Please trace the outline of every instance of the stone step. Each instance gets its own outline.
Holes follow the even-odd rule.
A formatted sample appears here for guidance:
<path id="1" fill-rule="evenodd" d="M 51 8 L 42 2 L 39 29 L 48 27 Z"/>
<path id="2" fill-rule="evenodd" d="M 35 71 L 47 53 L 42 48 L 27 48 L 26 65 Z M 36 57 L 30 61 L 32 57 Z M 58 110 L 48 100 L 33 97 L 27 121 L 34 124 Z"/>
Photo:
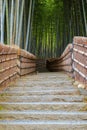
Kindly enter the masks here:
<path id="1" fill-rule="evenodd" d="M 50 80 L 46 81 L 39 81 L 41 80 L 37 81 L 31 81 L 33 80 L 29 81 L 25 80 L 26 81 L 21 82 L 23 81 L 19 81 L 14 85 L 16 86 L 20 86 L 18 85 L 22 86 L 27 85 L 28 86 L 32 85 L 30 86 L 34 85 L 32 86 L 38 85 L 42 85 L 46 86 L 50 85 L 54 86 L 52 85 L 59 85 L 57 86 L 62 85 L 60 86 L 65 85 L 72 85 L 72 82 L 70 81 L 63 81 L 65 80 L 57 81 L 51 81 L 53 80 L 49 81 Z"/>
<path id="2" fill-rule="evenodd" d="M 43 102 L 41 101 L 46 102 L 53 102 L 51 101 L 58 102 L 80 102 L 84 101 L 84 96 L 75 95 L 71 96 L 73 95 L 47 95 L 49 94 L 45 95 L 47 94 L 43 95 L 34 95 L 24 96 L 20 96 L 18 95 L 17 97 L 17 93 L 15 97 L 15 94 L 16 93 L 13 94 L 9 96 L 5 95 L 1 95 L 0 97 L 0 101 L 3 102 L 23 102 L 21 101 L 26 102 L 41 102 L 39 101 Z"/>
<path id="3" fill-rule="evenodd" d="M 39 73 L 31 75 L 27 75 L 23 77 L 20 78 L 20 80 L 23 79 L 33 79 L 31 80 L 38 79 L 42 79 L 43 77 L 47 79 L 51 78 L 49 79 L 53 78 L 51 79 L 60 78 L 67 79 L 65 78 L 71 79 L 71 77 L 70 77 L 65 73 L 66 74 L 62 73 L 62 75 L 60 71 L 60 73 L 58 72 L 53 74 L 51 71 L 51 73 L 49 72 L 45 73 Z"/>
<path id="4" fill-rule="evenodd" d="M 87 110 L 87 103 L 81 102 L 82 103 L 78 102 L 31 102 L 33 103 L 27 102 L 15 102 L 17 103 L 13 102 L 14 103 L 8 102 L 0 102 L 0 110 L 7 110 L 5 111 L 11 110 L 9 111 L 14 110 L 18 110 L 16 111 L 21 110 L 19 111 L 28 110 L 51 110 L 49 111 L 53 110 L 57 111 L 55 110 L 60 111 L 58 110 L 65 111 L 84 111 L 86 107 Z"/>
<path id="5" fill-rule="evenodd" d="M 53 78 L 54 77 L 47 77 L 49 76 L 45 77 L 38 77 L 40 76 L 37 77 L 33 78 L 35 77 L 29 78 L 21 78 L 17 81 L 20 82 L 22 81 L 27 82 L 31 82 L 29 81 L 34 82 L 32 81 L 39 82 L 40 80 L 40 83 L 45 82 L 43 83 L 53 82 L 51 81 L 59 83 L 65 83 L 64 82 L 67 83 L 71 83 L 71 80 L 74 81 L 73 79 L 69 79 L 68 77 L 57 77 L 57 76 Z M 43 78 L 45 78 L 45 81 L 43 81 Z M 62 82 L 62 79 L 64 81 Z"/>
<path id="6" fill-rule="evenodd" d="M 23 82 L 36 81 L 42 81 L 43 83 L 43 79 L 44 77 L 45 81 L 49 81 L 50 83 L 51 80 L 55 81 L 59 80 L 59 83 L 63 83 L 61 81 L 62 78 L 63 80 L 63 81 L 67 82 L 67 80 L 68 80 L 70 84 L 70 81 L 72 81 L 74 80 L 70 78 L 66 76 L 67 77 L 59 76 L 61 77 L 57 76 L 53 76 L 55 77 L 49 76 L 42 76 L 38 75 L 40 76 L 36 75 L 38 76 L 33 76 L 29 77 L 31 76 L 25 77 L 21 77 L 18 81 L 18 82 L 25 81 Z M 41 73 L 41 75 L 42 75 L 42 74 Z"/>
<path id="7" fill-rule="evenodd" d="M 62 96 L 60 95 L 64 96 L 67 96 L 68 94 L 67 95 L 65 90 L 65 92 L 62 91 L 63 92 L 61 93 L 62 92 L 58 90 L 41 90 L 43 91 L 39 90 L 35 90 L 25 91 L 7 91 L 9 90 L 3 92 L 0 94 L 1 98 L 3 96 L 22 96 L 27 95 L 25 96 L 34 95 L 58 95 Z M 79 96 L 79 94 L 74 95 L 76 94 L 73 95 L 68 95 L 70 96 Z M 66 95 L 63 95 L 63 93 L 65 94 Z"/>
<path id="8" fill-rule="evenodd" d="M 52 87 L 48 86 L 50 87 L 44 87 L 46 86 L 42 87 L 35 86 L 37 87 L 33 87 L 29 86 L 31 87 L 10 87 L 5 90 L 6 91 L 14 91 L 12 90 L 17 91 L 29 91 L 33 90 L 31 91 L 35 90 L 33 91 L 38 90 L 36 91 L 41 90 L 41 91 L 46 90 L 52 90 L 65 91 L 79 91 L 77 89 L 73 87 L 74 88 L 68 87 L 64 87 L 66 88 L 60 87 Z"/>
<path id="9" fill-rule="evenodd" d="M 64 84 L 66 85 L 58 84 L 54 83 L 56 84 L 45 84 L 47 85 L 43 84 L 39 84 L 31 83 L 33 84 L 21 83 L 23 84 L 20 83 L 18 84 L 16 84 L 11 86 L 9 86 L 14 88 L 17 87 L 23 88 L 24 87 L 25 88 L 27 87 L 30 88 L 28 87 L 32 88 L 39 87 L 37 88 L 42 88 L 47 87 L 48 89 L 51 88 L 63 88 L 70 89 L 68 88 L 74 89 L 78 89 L 71 84 Z"/>
<path id="10" fill-rule="evenodd" d="M 47 81 L 50 79 L 53 80 L 57 80 L 61 81 L 61 79 L 66 80 L 72 81 L 71 80 L 73 81 L 74 80 L 70 77 L 66 75 L 65 76 L 63 75 L 59 75 L 59 74 L 52 76 L 52 74 L 50 75 L 42 75 L 42 73 L 39 74 L 39 73 L 36 75 L 32 75 L 34 76 L 30 75 L 26 76 L 28 77 L 25 76 L 20 78 L 18 81 L 27 80 L 29 79 L 29 81 L 32 80 L 38 81 L 43 80 L 44 77 L 46 82 Z M 47 74 L 47 73 L 46 72 L 46 74 Z"/>
<path id="11" fill-rule="evenodd" d="M 9 112 L 4 111 L 0 111 L 0 121 L 4 120 L 8 121 L 13 120 L 11 121 L 15 120 L 13 121 L 18 120 L 31 120 L 35 121 L 33 120 L 38 121 L 38 120 L 42 121 L 46 120 L 48 121 L 49 119 L 49 121 L 53 120 L 57 121 L 66 120 L 66 119 L 70 121 L 71 121 L 75 120 L 73 121 L 87 120 L 87 112 L 70 112 L 56 111 L 7 111 Z"/>
<path id="12" fill-rule="evenodd" d="M 35 75 L 35 73 L 32 77 L 32 75 L 25 76 L 20 78 L 20 80 L 23 79 L 33 79 L 31 80 L 38 79 L 43 79 L 44 76 L 46 79 L 50 79 L 48 78 L 53 79 L 55 80 L 56 78 L 60 79 L 58 78 L 68 79 L 72 79 L 70 77 L 65 74 L 66 75 L 62 74 L 59 74 L 59 72 L 56 74 L 51 73 L 47 72 L 48 73 L 39 73 Z"/>
<path id="13" fill-rule="evenodd" d="M 66 120 L 58 121 L 53 121 L 55 120 L 51 121 L 45 121 L 47 120 L 42 121 L 38 121 L 40 120 L 36 121 L 32 121 L 30 120 L 24 121 L 26 120 L 22 121 L 18 120 L 19 121 L 10 121 L 2 120 L 4 121 L 0 121 L 0 130 L 8 130 L 6 129 L 10 130 L 14 129 L 12 130 L 26 130 L 24 129 L 29 130 L 87 130 L 87 121 L 64 121 Z"/>
<path id="14" fill-rule="evenodd" d="M 46 89 L 38 89 L 40 88 L 32 90 L 30 87 L 28 90 L 22 89 L 24 90 L 17 88 L 19 89 L 15 88 L 17 89 L 10 88 L 4 92 L 4 94 L 11 93 L 13 93 L 24 96 L 24 95 L 27 96 L 35 94 L 34 95 L 40 94 L 39 95 L 53 94 L 58 95 L 79 95 L 79 91 L 78 90 L 70 89 L 71 90 L 63 89 L 50 89 L 52 88 L 48 89 L 44 88 Z M 3 93 L 2 92 L 2 94 L 3 94 Z"/>

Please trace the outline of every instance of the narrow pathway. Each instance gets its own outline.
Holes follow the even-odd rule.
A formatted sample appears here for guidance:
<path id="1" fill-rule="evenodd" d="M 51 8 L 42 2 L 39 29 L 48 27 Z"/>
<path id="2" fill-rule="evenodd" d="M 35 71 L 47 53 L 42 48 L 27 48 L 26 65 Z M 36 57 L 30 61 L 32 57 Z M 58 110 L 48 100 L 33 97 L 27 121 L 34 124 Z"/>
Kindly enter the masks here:
<path id="1" fill-rule="evenodd" d="M 0 130 L 87 130 L 87 97 L 80 93 L 80 91 L 74 86 L 73 85 L 73 80 L 69 78 L 66 74 L 62 73 L 38 73 L 37 75 L 27 76 L 20 79 L 16 82 L 16 84 L 11 86 L 2 93 L 0 95 Z"/>

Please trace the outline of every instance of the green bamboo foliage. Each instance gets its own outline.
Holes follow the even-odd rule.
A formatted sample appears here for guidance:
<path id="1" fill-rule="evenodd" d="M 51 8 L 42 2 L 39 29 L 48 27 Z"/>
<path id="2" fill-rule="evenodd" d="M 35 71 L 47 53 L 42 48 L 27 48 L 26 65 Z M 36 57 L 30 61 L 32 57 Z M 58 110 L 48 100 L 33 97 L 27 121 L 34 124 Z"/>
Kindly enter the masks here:
<path id="1" fill-rule="evenodd" d="M 61 55 L 61 54 L 64 50 L 67 44 L 72 42 L 73 37 L 76 35 L 87 36 L 87 1 L 85 0 L 36 0 L 2 0 L 2 4 L 1 23 L 1 40 L 2 44 L 4 42 L 11 45 L 13 43 L 26 50 L 32 53 L 41 58 L 46 58 L 57 57 Z"/>
<path id="2" fill-rule="evenodd" d="M 34 29 L 33 34 L 35 38 L 34 43 L 34 44 L 38 45 L 36 47 L 38 51 L 37 51 L 34 53 L 38 56 L 47 57 L 56 57 L 61 55 L 61 54 L 64 50 L 67 44 L 72 42 L 74 36 L 77 35 L 86 36 L 87 22 L 86 4 L 85 0 L 82 0 L 82 2 L 79 0 L 66 0 L 68 1 L 63 0 L 57 1 L 59 0 L 46 0 L 43 2 L 44 1 L 40 1 L 36 2 L 35 8 L 35 12 L 34 17 L 36 21 L 35 20 L 34 25 L 33 23 Z M 40 30 L 44 30 L 44 32 L 42 31 L 41 35 L 38 34 L 38 31 L 35 30 Z M 48 26 L 47 27 L 46 31 L 44 25 Z M 42 13 L 43 15 L 43 16 L 41 15 Z M 44 35 L 45 33 L 45 37 Z M 47 33 L 47 37 L 46 35 Z M 46 40 L 46 44 L 45 42 Z"/>

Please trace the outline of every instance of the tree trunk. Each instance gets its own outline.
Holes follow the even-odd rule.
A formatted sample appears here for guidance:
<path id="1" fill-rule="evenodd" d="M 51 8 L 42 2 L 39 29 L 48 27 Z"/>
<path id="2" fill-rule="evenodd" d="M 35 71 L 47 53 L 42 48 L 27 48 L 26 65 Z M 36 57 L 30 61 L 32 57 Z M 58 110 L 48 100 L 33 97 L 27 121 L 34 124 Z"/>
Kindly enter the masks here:
<path id="1" fill-rule="evenodd" d="M 85 27 L 86 37 L 87 35 L 87 26 L 86 15 L 84 5 L 84 0 L 82 0 L 82 4 L 83 12 L 84 21 Z"/>
<path id="2" fill-rule="evenodd" d="M 19 32 L 18 39 L 18 45 L 20 48 L 21 40 L 22 29 L 23 17 L 23 12 L 24 4 L 24 0 L 22 0 L 21 10 L 20 19 L 19 27 L 19 31 L 18 34 Z"/>
<path id="3" fill-rule="evenodd" d="M 25 50 L 29 49 L 28 48 L 28 45 L 30 32 L 30 27 L 31 17 L 32 5 L 32 1 L 34 0 L 30 0 L 29 15 L 28 18 L 28 23 L 27 32 L 26 43 Z"/>
<path id="4" fill-rule="evenodd" d="M 18 44 L 18 37 L 19 25 L 19 0 L 16 0 L 16 7 L 17 5 L 16 14 L 16 18 L 17 16 L 16 21 L 16 35 L 15 40 L 15 44 Z"/>
<path id="5" fill-rule="evenodd" d="M 7 44 L 10 44 L 10 36 L 8 35 L 10 35 L 9 31 L 10 33 L 9 26 L 9 16 L 8 12 L 9 14 L 8 5 L 8 0 L 5 0 L 6 4 L 6 17 L 7 29 Z"/>
<path id="6" fill-rule="evenodd" d="M 4 28 L 5 16 L 5 12 L 6 4 L 5 0 L 4 1 L 4 3 L 2 3 L 2 7 L 1 18 L 1 43 L 4 43 Z"/>
<path id="7" fill-rule="evenodd" d="M 13 26 L 14 14 L 14 0 L 12 0 L 11 6 L 11 10 L 10 23 L 10 45 L 12 44 L 13 34 L 12 36 L 13 30 Z"/>

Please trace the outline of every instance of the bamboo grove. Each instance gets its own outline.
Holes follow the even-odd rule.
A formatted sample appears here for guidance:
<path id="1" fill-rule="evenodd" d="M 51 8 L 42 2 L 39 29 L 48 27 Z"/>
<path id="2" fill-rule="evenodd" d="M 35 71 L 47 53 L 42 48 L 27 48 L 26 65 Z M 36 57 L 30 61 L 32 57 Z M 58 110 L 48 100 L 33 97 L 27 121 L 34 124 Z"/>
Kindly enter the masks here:
<path id="1" fill-rule="evenodd" d="M 32 53 L 41 58 L 44 58 L 57 57 L 62 53 L 65 48 L 67 44 L 72 42 L 74 36 L 87 36 L 87 0 L 1 0 L 2 4 L 1 15 L 1 42 L 2 44 L 15 45 L 28 51 Z"/>

